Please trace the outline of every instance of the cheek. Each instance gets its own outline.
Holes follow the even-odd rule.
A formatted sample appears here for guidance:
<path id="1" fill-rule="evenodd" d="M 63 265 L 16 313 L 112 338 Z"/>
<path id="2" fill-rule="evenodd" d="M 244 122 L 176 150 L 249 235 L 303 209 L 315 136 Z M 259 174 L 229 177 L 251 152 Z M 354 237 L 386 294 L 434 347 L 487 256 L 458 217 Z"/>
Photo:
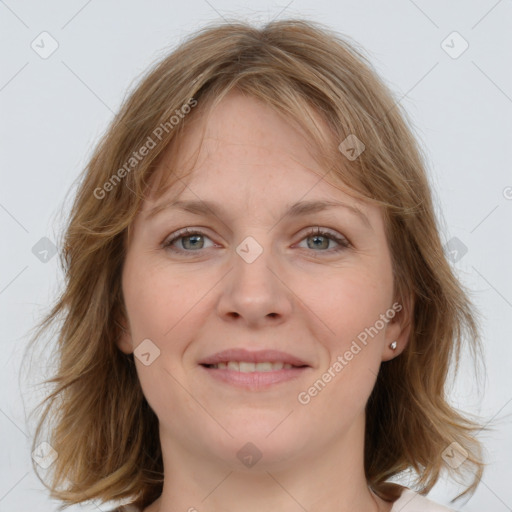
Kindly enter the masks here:
<path id="1" fill-rule="evenodd" d="M 166 424 L 172 424 L 175 417 L 183 417 L 187 410 L 193 410 L 193 403 L 178 383 L 183 381 L 183 372 L 179 365 L 187 340 L 187 329 L 191 329 L 190 319 L 186 313 L 192 308 L 185 297 L 193 294 L 188 294 L 184 280 L 156 265 L 141 264 L 134 258 L 126 261 L 123 277 L 123 292 L 127 310 L 134 350 L 144 340 L 149 339 L 154 345 L 150 345 L 151 360 L 150 364 L 145 364 L 135 355 L 136 370 L 143 393 L 149 405 L 160 419 L 165 418 Z M 169 401 L 170 395 L 176 398 Z"/>
<path id="2" fill-rule="evenodd" d="M 327 329 L 328 337 L 332 344 L 341 348 L 366 329 L 374 325 L 379 318 L 391 306 L 392 290 L 392 281 L 387 274 L 381 274 L 351 267 L 336 273 L 331 273 L 328 279 L 307 278 L 301 277 L 299 290 L 297 294 Z"/>
<path id="3" fill-rule="evenodd" d="M 340 405 L 339 414 L 351 416 L 362 410 L 373 388 L 381 361 L 383 340 L 386 325 L 381 318 L 391 305 L 392 291 L 392 280 L 390 275 L 380 271 L 371 272 L 350 268 L 343 271 L 323 282 L 323 286 L 313 287 L 313 282 L 307 283 L 303 281 L 302 291 L 305 302 L 314 313 L 314 317 L 320 319 L 319 329 L 326 334 L 315 336 L 323 345 L 326 356 L 319 371 L 321 383 L 317 386 L 323 398 L 315 398 L 317 405 L 321 407 L 327 403 L 336 403 Z"/>
<path id="4" fill-rule="evenodd" d="M 133 337 L 154 337 L 162 342 L 168 337 L 171 331 L 200 298 L 200 290 L 194 288 L 190 281 L 160 265 L 150 265 L 146 262 L 138 263 L 136 259 L 127 262 L 123 276 L 123 291 Z"/>
<path id="5" fill-rule="evenodd" d="M 156 340 L 160 339 L 166 327 L 166 319 L 170 322 L 172 319 L 165 315 L 165 311 L 172 311 L 172 304 L 167 303 L 169 307 L 165 308 L 166 301 L 160 290 L 151 286 L 151 282 L 145 281 L 141 278 L 140 285 L 131 287 L 125 291 L 124 296 L 128 315 L 130 322 L 130 327 L 133 341 L 135 345 L 145 338 L 155 339 Z"/>
<path id="6" fill-rule="evenodd" d="M 168 267 L 157 264 L 152 265 L 147 262 L 143 264 L 135 258 L 127 259 L 123 276 L 123 290 L 134 349 L 144 340 L 149 339 L 156 347 L 150 344 L 151 350 L 158 355 L 150 365 L 146 366 L 137 358 L 135 359 L 140 381 L 148 400 L 155 395 L 155 390 L 168 388 L 169 383 L 165 384 L 169 379 L 168 371 L 180 378 L 183 372 L 180 365 L 191 336 L 197 328 L 197 316 L 201 314 L 203 304 L 200 300 L 204 292 L 198 283 L 178 272 L 170 272 Z"/>

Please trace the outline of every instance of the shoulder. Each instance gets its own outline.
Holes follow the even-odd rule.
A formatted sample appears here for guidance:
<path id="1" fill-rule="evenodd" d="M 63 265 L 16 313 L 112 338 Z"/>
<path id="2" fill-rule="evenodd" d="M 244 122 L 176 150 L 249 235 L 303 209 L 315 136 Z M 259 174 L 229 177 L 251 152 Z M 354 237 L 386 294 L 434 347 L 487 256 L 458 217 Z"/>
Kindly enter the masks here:
<path id="1" fill-rule="evenodd" d="M 399 499 L 394 502 L 391 512 L 455 512 L 454 509 L 448 508 L 442 505 L 440 505 L 430 500 L 410 489 L 405 488 L 402 493 Z"/>

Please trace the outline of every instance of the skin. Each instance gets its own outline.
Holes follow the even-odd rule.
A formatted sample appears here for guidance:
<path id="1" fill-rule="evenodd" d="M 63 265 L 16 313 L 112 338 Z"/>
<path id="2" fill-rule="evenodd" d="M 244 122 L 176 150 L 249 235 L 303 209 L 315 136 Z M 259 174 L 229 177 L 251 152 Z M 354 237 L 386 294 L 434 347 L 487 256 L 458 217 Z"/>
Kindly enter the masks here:
<path id="1" fill-rule="evenodd" d="M 278 510 L 282 512 L 353 511 L 389 511 L 392 505 L 374 496 L 368 489 L 363 466 L 365 407 L 381 363 L 399 354 L 407 344 L 408 330 L 404 310 L 388 322 L 306 406 L 298 402 L 298 394 L 311 386 L 348 349 L 359 334 L 378 320 L 394 304 L 391 259 L 380 209 L 353 198 L 318 176 L 325 174 L 305 148 L 304 135 L 263 103 L 234 91 L 230 92 L 208 117 L 190 125 L 176 158 L 176 169 L 185 169 L 197 149 L 200 153 L 191 174 L 158 200 L 149 196 L 134 223 L 123 270 L 122 283 L 128 318 L 126 334 L 117 342 L 121 351 L 129 354 L 146 338 L 157 346 L 161 354 L 148 366 L 135 357 L 138 375 L 146 399 L 158 417 L 165 472 L 163 494 L 145 512 L 198 510 L 202 512 Z M 258 391 L 240 389 L 213 379 L 197 362 L 209 355 L 234 346 L 252 350 L 271 348 L 291 353 L 307 362 L 311 367 L 297 379 Z M 347 208 L 335 208 L 301 217 L 284 217 L 286 206 L 301 200 L 336 200 L 359 208 L 367 217 L 370 227 Z M 219 202 L 225 212 L 203 216 L 168 208 L 149 218 L 151 208 L 177 198 Z M 248 264 L 235 250 L 247 236 L 253 237 L 264 250 L 254 262 Z M 263 456 L 253 467 L 244 467 L 236 454 L 249 440 Z M 183 250 L 180 255 L 161 245 L 184 227 L 200 228 L 206 236 L 177 239 L 172 247 Z M 348 249 L 333 241 L 307 233 L 318 226 L 350 241 Z M 388 347 L 396 339 L 397 350 Z M 159 172 L 166 172 L 165 159 Z M 202 128 L 207 130 L 200 145 Z"/>

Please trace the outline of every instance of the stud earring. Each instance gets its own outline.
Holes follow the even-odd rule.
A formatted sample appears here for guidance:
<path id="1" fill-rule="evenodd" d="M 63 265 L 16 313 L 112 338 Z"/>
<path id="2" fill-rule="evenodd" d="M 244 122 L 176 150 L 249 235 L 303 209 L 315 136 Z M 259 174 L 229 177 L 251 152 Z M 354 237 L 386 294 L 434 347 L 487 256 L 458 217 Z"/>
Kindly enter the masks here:
<path id="1" fill-rule="evenodd" d="M 397 341 L 393 341 L 389 346 L 393 351 L 396 350 L 397 346 Z"/>

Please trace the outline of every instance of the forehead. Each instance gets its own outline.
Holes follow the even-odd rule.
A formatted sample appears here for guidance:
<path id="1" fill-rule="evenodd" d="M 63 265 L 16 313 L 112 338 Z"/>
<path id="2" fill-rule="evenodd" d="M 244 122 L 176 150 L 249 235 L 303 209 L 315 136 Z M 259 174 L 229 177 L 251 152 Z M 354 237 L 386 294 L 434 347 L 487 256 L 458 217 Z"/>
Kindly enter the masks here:
<path id="1" fill-rule="evenodd" d="M 168 148 L 157 168 L 152 183 L 149 203 L 153 203 L 164 194 L 177 196 L 189 188 L 198 194 L 219 192 L 227 187 L 232 190 L 243 185 L 245 192 L 264 193 L 270 189 L 279 187 L 290 195 L 304 194 L 308 190 L 314 188 L 316 193 L 337 197 L 340 193 L 358 196 L 318 159 L 318 150 L 308 134 L 298 123 L 284 116 L 260 100 L 231 90 L 218 104 L 212 107 L 207 104 L 198 106 L 191 121 L 186 127 L 179 140 Z M 315 111 L 310 111 L 311 122 L 325 138 L 332 137 L 326 124 Z"/>
<path id="2" fill-rule="evenodd" d="M 322 217 L 355 219 L 360 226 L 384 239 L 386 221 L 380 208 L 345 184 L 337 173 L 323 163 L 311 149 L 314 145 L 300 126 L 257 99 L 239 94 L 230 93 L 212 109 L 199 106 L 181 134 L 166 151 L 153 176 L 150 191 L 133 226 L 150 221 L 163 210 L 161 223 L 186 211 L 195 215 L 189 219 L 209 218 L 221 220 L 227 229 L 247 223 L 253 225 L 259 224 L 271 226 L 279 219 L 296 219 L 323 211 Z M 342 203 L 342 207 L 332 206 L 326 207 L 326 203 Z M 328 130 L 325 124 L 320 126 L 322 130 Z M 183 203 L 179 208 L 175 206 L 176 202 Z"/>

